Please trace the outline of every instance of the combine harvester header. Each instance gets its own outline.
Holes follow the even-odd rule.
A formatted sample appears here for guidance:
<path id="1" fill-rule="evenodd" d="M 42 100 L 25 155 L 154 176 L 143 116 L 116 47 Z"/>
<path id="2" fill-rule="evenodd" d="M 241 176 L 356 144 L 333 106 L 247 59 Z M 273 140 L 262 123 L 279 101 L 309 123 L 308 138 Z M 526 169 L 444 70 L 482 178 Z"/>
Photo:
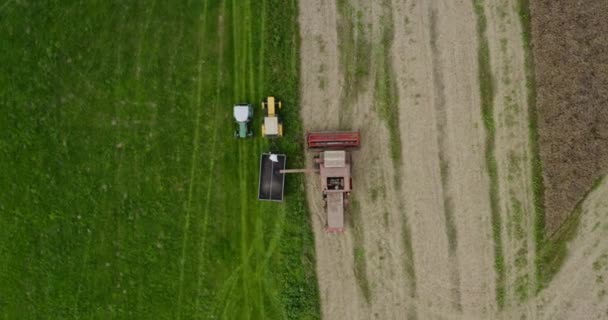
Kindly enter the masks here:
<path id="1" fill-rule="evenodd" d="M 307 146 L 311 149 L 333 149 L 354 148 L 358 148 L 360 144 L 360 132 L 344 131 L 338 131 L 336 132 L 313 132 L 306 134 Z"/>

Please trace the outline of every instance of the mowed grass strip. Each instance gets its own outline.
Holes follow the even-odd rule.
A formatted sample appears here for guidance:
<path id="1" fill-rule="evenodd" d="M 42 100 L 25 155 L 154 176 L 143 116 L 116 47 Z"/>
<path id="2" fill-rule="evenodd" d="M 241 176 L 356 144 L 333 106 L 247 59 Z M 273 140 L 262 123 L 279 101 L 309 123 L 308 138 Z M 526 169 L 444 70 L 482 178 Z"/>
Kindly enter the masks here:
<path id="1" fill-rule="evenodd" d="M 273 146 L 286 152 L 291 166 L 303 165 L 298 110 L 297 15 L 295 2 L 191 1 L 160 2 L 126 1 L 118 4 L 96 1 L 10 3 L 0 11 L 0 57 L 3 62 L 0 77 L 0 213 L 0 262 L 0 318 L 108 319 L 211 318 L 269 319 L 290 318 L 318 319 L 319 305 L 314 268 L 314 247 L 301 176 L 289 177 L 285 204 L 260 203 L 256 196 L 260 152 L 273 148 L 258 136 L 262 110 L 256 108 L 256 139 L 234 140 L 232 106 L 236 101 L 258 104 L 263 96 L 272 93 L 283 100 L 287 139 Z"/>

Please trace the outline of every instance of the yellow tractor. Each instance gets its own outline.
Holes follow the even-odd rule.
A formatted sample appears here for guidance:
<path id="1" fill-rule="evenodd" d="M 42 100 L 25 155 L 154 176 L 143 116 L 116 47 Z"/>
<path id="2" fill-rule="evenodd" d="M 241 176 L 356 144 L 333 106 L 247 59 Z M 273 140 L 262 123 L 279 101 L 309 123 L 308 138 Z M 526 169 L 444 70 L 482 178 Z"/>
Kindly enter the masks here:
<path id="1" fill-rule="evenodd" d="M 281 137 L 283 136 L 283 127 L 282 122 L 279 118 L 277 112 L 277 108 L 280 109 L 283 107 L 281 101 L 277 100 L 272 96 L 268 96 L 265 101 L 262 101 L 262 107 L 265 111 L 264 121 L 262 125 L 262 136 L 270 138 Z"/>

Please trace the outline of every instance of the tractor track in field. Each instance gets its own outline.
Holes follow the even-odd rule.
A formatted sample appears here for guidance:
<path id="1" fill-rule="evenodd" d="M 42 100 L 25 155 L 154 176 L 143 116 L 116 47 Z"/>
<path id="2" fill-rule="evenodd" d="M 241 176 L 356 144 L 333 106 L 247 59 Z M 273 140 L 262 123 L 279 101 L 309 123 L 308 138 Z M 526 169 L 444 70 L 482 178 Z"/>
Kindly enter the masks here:
<path id="1" fill-rule="evenodd" d="M 204 204 L 202 216 L 203 221 L 200 229 L 201 235 L 199 254 L 199 261 L 203 261 L 206 239 L 207 228 L 210 208 L 213 173 L 215 162 L 215 153 L 217 142 L 217 134 L 218 128 L 216 127 L 212 130 L 211 145 L 208 159 L 209 163 L 208 171 L 209 175 L 207 181 L 207 188 L 205 192 Z M 219 38 L 218 49 L 219 47 L 218 62 L 218 66 L 222 66 L 223 62 L 224 40 L 222 36 L 224 33 L 224 22 L 223 17 L 224 13 L 222 9 L 217 20 Z M 217 72 L 215 98 L 213 102 L 213 111 L 217 111 L 219 108 L 220 88 L 220 83 L 222 83 L 223 73 L 222 68 L 218 68 Z M 197 283 L 198 292 L 195 301 L 195 310 L 199 310 L 200 306 L 200 302 L 201 290 L 203 286 L 203 278 L 202 277 L 204 264 L 200 263 L 198 268 Z M 205 0 L 204 15 L 206 17 L 207 6 L 208 4 Z M 218 111 L 214 113 L 219 115 Z"/>
<path id="2" fill-rule="evenodd" d="M 90 232 L 87 236 L 85 253 L 82 262 L 82 266 L 81 270 L 86 270 L 85 267 L 88 260 L 89 259 L 91 243 L 93 235 Z M 76 314 L 78 311 L 80 301 L 80 297 L 82 290 L 82 285 L 84 282 L 84 271 L 81 275 L 81 280 L 77 289 L 75 297 L 75 303 L 74 308 Z M 116 50 L 116 65 L 114 73 L 117 74 L 119 73 L 115 71 L 121 69 L 119 54 L 122 47 L 119 45 Z M 118 181 L 118 169 L 114 177 L 114 182 Z M 82 76 L 82 79 L 88 83 L 89 79 L 81 75 L 81 72 L 77 73 Z M 114 118 L 118 114 L 116 109 L 113 110 Z M 95 211 L 92 220 L 96 220 L 97 215 Z M 94 225 L 92 229 L 94 230 L 96 226 Z M 7 4 L 12 1 L 7 1 L 6 5 Z M 0 8 L 0 12 L 1 12 L 3 8 Z"/>
<path id="3" fill-rule="evenodd" d="M 256 279 L 253 279 L 250 261 L 252 251 L 248 239 L 249 233 L 247 219 L 250 214 L 248 200 L 249 188 L 247 183 L 250 170 L 246 162 L 249 155 L 249 144 L 238 143 L 238 169 L 240 197 L 240 253 L 241 257 L 240 268 L 241 273 L 240 279 L 243 283 L 243 305 L 244 311 L 243 315 L 244 319 L 249 319 L 253 311 L 251 305 L 253 296 L 249 290 Z M 251 26 L 251 11 L 250 13 L 251 1 L 246 1 L 243 5 L 243 12 L 239 15 L 237 11 L 236 1 L 232 0 L 233 17 L 242 16 L 243 23 L 237 19 L 233 19 L 233 23 L 232 27 L 235 52 L 234 63 L 234 79 L 239 79 L 240 81 L 236 81 L 234 88 L 235 101 L 252 95 L 254 83 L 253 79 L 254 75 L 252 61 L 248 60 L 251 54 L 250 50 L 251 44 L 251 36 L 250 32 L 242 32 Z M 231 304 L 227 303 L 222 314 L 224 317 Z"/>
<path id="4" fill-rule="evenodd" d="M 449 147 L 448 136 L 446 131 L 448 124 L 446 105 L 445 87 L 443 71 L 441 67 L 441 54 L 437 45 L 437 10 L 431 9 L 429 13 L 431 58 L 432 64 L 432 76 L 435 95 L 434 111 L 436 115 L 436 134 L 438 150 L 439 169 L 441 181 L 441 192 L 443 200 L 443 209 L 445 224 L 445 230 L 448 240 L 448 251 L 450 270 L 450 284 L 453 289 L 451 299 L 453 305 L 457 310 L 461 310 L 460 277 L 457 267 L 459 265 L 457 253 L 457 231 L 454 220 L 454 206 L 451 194 L 450 169 L 448 156 L 446 153 Z"/>
<path id="5" fill-rule="evenodd" d="M 201 104 L 202 88 L 203 61 L 202 60 L 202 47 L 204 31 L 204 25 L 206 17 L 206 12 L 204 12 L 200 23 L 199 30 L 200 34 L 198 46 L 199 48 L 198 65 L 197 67 L 198 73 L 196 85 L 196 105 L 195 126 L 193 138 L 193 150 L 191 156 L 191 162 L 189 178 L 188 195 L 185 207 L 185 214 L 183 231 L 182 248 L 181 257 L 179 261 L 180 265 L 180 270 L 178 282 L 178 295 L 176 308 L 177 310 L 177 319 L 181 319 L 181 310 L 183 291 L 184 270 L 189 232 L 192 207 L 191 208 L 192 202 L 195 179 L 196 167 L 198 160 L 200 133 Z M 139 72 L 135 77 L 139 79 Z"/>

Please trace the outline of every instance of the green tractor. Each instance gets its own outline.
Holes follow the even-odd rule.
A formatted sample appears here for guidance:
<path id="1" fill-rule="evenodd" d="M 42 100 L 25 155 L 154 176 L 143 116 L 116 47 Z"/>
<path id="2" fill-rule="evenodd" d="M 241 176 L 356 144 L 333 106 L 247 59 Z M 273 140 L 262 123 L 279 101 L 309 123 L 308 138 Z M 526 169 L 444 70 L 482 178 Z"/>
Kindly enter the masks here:
<path id="1" fill-rule="evenodd" d="M 233 112 L 234 118 L 237 124 L 237 129 L 235 132 L 235 138 L 244 138 L 249 137 L 253 135 L 253 131 L 249 127 L 248 123 L 250 122 L 253 117 L 253 107 L 249 104 L 238 104 L 233 107 Z"/>

